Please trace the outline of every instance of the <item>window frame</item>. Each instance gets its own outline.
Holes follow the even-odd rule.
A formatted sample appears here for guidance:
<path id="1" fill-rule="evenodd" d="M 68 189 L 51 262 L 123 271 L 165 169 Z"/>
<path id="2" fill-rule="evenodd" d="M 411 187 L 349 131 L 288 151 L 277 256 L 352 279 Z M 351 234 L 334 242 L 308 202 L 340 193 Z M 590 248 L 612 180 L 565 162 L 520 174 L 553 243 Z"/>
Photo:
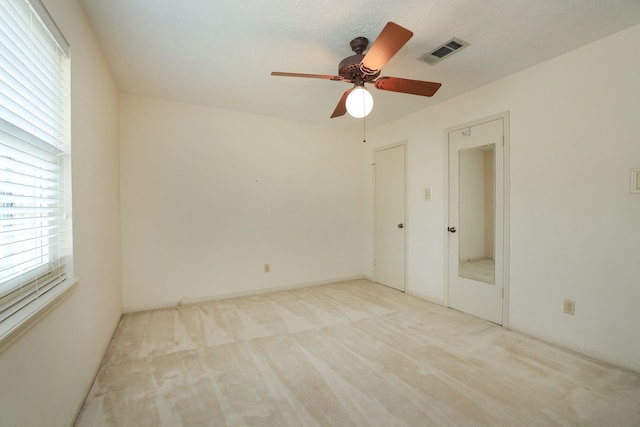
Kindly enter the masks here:
<path id="1" fill-rule="evenodd" d="M 8 278 L 2 284 L 8 284 L 19 279 L 20 292 L 16 291 L 13 286 L 5 286 L 9 290 L 0 300 L 0 308 L 4 307 L 9 316 L 0 320 L 0 351 L 9 345 L 25 331 L 67 297 L 77 287 L 78 279 L 73 276 L 73 260 L 71 214 L 71 178 L 70 121 L 70 51 L 68 43 L 40 0 L 16 0 L 16 10 L 26 6 L 19 2 L 25 2 L 30 10 L 30 25 L 17 25 L 18 30 L 29 40 L 37 39 L 37 33 L 44 31 L 54 40 L 62 55 L 58 52 L 56 58 L 46 56 L 46 45 L 34 43 L 31 47 L 31 53 L 20 49 L 21 55 L 33 55 L 38 58 L 59 61 L 63 57 L 63 72 L 58 68 L 55 75 L 47 76 L 57 82 L 58 92 L 63 85 L 62 95 L 56 99 L 56 111 L 63 123 L 57 123 L 66 130 L 56 138 L 56 155 L 61 157 L 61 172 L 57 173 L 55 197 L 64 199 L 63 206 L 56 214 L 58 230 L 54 237 L 63 237 L 67 241 L 65 250 L 56 254 L 52 268 L 49 260 L 28 269 L 12 278 Z M 36 134 L 37 130 L 25 129 L 0 117 L 0 131 L 5 134 L 4 138 L 12 138 L 21 143 L 53 147 L 42 140 Z M 40 272 L 43 267 L 46 271 L 44 277 L 57 277 L 54 281 L 45 280 L 45 286 L 39 285 L 38 281 L 42 279 Z M 44 49 L 37 54 L 33 53 L 40 48 Z M 8 143 L 9 139 L 4 139 L 3 146 Z M 39 240 L 39 236 L 31 239 Z M 8 106 L 5 111 L 11 111 Z M 56 246 L 63 243 L 56 242 Z M 25 91 L 34 94 L 37 92 Z M 12 17 L 11 12 L 7 16 Z"/>

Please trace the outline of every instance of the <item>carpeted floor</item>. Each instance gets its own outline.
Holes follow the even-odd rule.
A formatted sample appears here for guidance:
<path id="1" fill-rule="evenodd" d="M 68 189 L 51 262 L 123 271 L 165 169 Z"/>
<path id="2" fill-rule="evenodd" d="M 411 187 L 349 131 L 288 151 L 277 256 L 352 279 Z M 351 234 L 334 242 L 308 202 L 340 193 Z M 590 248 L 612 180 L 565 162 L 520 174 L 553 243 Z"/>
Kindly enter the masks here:
<path id="1" fill-rule="evenodd" d="M 640 426 L 640 374 L 590 359 L 450 309 L 443 308 L 366 280 L 362 280 L 124 315 L 77 422 L 77 426 L 530 426 Z"/>

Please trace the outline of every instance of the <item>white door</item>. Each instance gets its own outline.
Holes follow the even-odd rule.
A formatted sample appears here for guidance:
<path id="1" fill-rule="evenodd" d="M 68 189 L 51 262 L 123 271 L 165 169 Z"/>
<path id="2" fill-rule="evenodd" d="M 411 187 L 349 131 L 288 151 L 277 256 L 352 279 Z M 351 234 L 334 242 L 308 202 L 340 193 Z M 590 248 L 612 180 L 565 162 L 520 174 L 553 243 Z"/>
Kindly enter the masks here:
<path id="1" fill-rule="evenodd" d="M 405 146 L 401 145 L 375 152 L 375 214 L 375 227 L 374 281 L 404 291 L 405 287 L 405 152 Z"/>
<path id="2" fill-rule="evenodd" d="M 503 319 L 504 282 L 503 278 L 504 246 L 504 118 L 492 120 L 448 133 L 449 155 L 449 207 L 448 302 L 451 307 L 502 325 Z"/>

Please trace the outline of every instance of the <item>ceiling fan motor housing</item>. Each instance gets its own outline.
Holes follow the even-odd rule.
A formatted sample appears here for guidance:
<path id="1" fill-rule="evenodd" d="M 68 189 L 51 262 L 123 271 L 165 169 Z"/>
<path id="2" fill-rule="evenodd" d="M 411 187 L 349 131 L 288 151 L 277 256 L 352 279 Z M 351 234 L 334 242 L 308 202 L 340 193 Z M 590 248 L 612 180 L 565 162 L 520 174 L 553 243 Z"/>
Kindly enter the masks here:
<path id="1" fill-rule="evenodd" d="M 359 54 L 353 55 L 346 58 L 341 61 L 338 68 L 338 75 L 340 76 L 349 82 L 354 83 L 358 80 L 362 82 L 371 82 L 377 78 L 380 74 L 380 70 L 375 71 L 373 74 L 363 72 L 361 65 L 362 60 L 365 55 L 361 53 Z"/>

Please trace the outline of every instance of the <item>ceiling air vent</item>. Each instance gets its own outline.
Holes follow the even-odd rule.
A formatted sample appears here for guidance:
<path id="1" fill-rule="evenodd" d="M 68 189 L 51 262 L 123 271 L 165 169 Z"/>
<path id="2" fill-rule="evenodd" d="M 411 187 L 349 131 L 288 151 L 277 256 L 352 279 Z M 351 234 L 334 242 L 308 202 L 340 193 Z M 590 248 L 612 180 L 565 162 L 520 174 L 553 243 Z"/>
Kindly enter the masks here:
<path id="1" fill-rule="evenodd" d="M 469 43 L 465 41 L 455 37 L 437 47 L 428 53 L 422 56 L 418 59 L 429 64 L 434 65 L 455 52 L 461 50 L 469 45 Z"/>

